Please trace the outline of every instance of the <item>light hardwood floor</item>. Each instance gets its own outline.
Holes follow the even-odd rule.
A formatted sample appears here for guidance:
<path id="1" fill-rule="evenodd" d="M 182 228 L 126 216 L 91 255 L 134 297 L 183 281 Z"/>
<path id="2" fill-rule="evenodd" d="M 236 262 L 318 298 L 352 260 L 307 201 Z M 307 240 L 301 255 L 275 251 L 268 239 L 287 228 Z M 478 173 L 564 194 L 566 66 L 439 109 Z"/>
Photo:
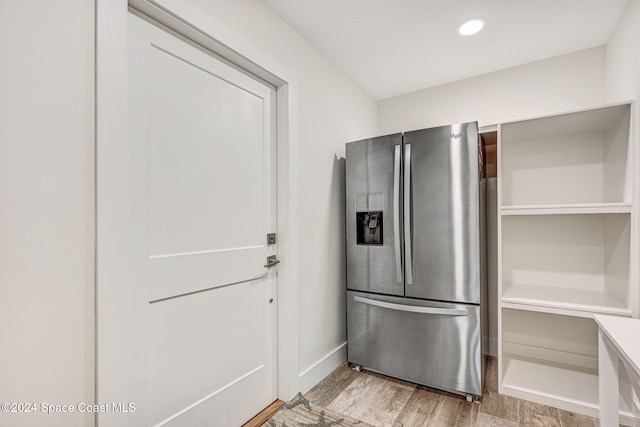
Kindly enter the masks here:
<path id="1" fill-rule="evenodd" d="M 518 426 L 571 427 L 598 427 L 597 419 L 503 395 L 497 394 L 497 360 L 489 357 L 484 395 L 481 403 L 471 403 L 458 396 L 369 372 L 357 372 L 350 369 L 344 364 L 329 375 L 305 395 L 310 402 L 374 426 L 387 427 L 451 426 L 459 427 L 486 426 L 497 426 L 514 427 Z"/>

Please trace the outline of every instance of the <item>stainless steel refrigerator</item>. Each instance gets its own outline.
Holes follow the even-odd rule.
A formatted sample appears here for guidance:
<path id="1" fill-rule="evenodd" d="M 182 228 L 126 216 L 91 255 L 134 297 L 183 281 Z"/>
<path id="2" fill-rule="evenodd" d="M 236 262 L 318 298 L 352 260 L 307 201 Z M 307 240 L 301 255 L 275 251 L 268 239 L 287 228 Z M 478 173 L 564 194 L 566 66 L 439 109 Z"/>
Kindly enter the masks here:
<path id="1" fill-rule="evenodd" d="M 396 134 L 346 143 L 346 233 L 347 255 L 347 312 L 348 362 L 356 369 L 365 369 L 458 394 L 477 400 L 482 396 L 484 377 L 483 339 L 486 272 L 485 263 L 485 184 L 477 123 L 472 122 Z"/>

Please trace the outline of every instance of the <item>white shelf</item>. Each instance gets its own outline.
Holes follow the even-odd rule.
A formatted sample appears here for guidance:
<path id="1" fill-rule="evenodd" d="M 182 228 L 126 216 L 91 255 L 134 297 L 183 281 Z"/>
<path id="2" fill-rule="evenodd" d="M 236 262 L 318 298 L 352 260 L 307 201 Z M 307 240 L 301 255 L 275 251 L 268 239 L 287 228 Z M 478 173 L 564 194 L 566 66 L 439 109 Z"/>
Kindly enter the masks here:
<path id="1" fill-rule="evenodd" d="M 501 193 L 503 206 L 515 206 L 567 204 L 607 204 L 611 202 L 629 202 L 632 195 L 632 147 L 629 136 L 631 108 L 629 104 L 523 121 L 501 125 L 499 152 L 500 175 L 502 184 Z"/>
<path id="2" fill-rule="evenodd" d="M 618 202 L 614 203 L 597 203 L 575 204 L 564 204 L 532 205 L 502 206 L 500 212 L 503 216 L 510 215 L 553 215 L 576 214 L 596 214 L 619 213 L 631 213 L 631 203 L 623 202 Z"/>
<path id="3" fill-rule="evenodd" d="M 507 308 L 583 317 L 592 317 L 593 313 L 607 314 L 632 317 L 632 311 L 615 298 L 605 292 L 581 289 L 534 285 L 510 284 L 505 284 L 502 299 L 502 307 Z"/>
<path id="4" fill-rule="evenodd" d="M 598 379 L 597 370 L 579 367 L 570 365 L 505 353 L 504 355 L 502 392 L 511 396 L 534 401 L 566 410 L 585 414 L 597 418 L 599 414 L 598 397 Z M 621 396 L 620 401 L 620 408 L 621 421 L 627 424 L 631 421 L 633 416 L 626 401 Z"/>
<path id="5" fill-rule="evenodd" d="M 502 296 L 503 305 L 516 303 L 557 309 L 586 311 L 592 309 L 596 312 L 617 315 L 629 315 L 632 303 L 630 299 L 632 283 L 629 275 L 631 215 L 615 213 L 601 214 L 587 215 L 553 215 L 503 216 L 501 222 L 502 229 L 501 262 Z M 570 312 L 547 311 L 558 314 L 579 315 Z"/>

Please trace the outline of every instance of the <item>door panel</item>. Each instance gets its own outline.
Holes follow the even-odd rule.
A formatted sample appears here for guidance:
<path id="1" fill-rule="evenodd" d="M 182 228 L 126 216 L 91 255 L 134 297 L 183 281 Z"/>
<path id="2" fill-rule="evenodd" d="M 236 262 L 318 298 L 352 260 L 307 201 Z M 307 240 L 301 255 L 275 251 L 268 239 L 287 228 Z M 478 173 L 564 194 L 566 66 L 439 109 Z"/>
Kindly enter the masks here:
<path id="1" fill-rule="evenodd" d="M 241 389 L 256 388 L 250 392 L 259 401 L 263 399 L 264 390 L 270 390 L 269 375 L 265 374 L 270 367 L 265 365 L 265 354 L 269 347 L 261 317 L 253 317 L 252 313 L 262 313 L 271 291 L 257 280 L 232 286 L 220 287 L 210 291 L 151 304 L 149 308 L 150 339 L 149 364 L 149 396 L 152 424 L 169 418 L 202 399 L 206 399 L 205 406 L 243 414 L 245 421 L 264 408 L 255 408 L 253 403 L 242 400 L 227 402 L 226 387 Z M 232 384 L 240 379 L 245 381 L 248 387 Z M 183 416 L 176 420 L 176 425 L 183 425 Z"/>
<path id="2" fill-rule="evenodd" d="M 155 257 L 179 256 L 185 254 L 261 246 L 264 239 L 258 238 L 263 228 L 264 188 L 254 184 L 262 181 L 264 172 L 263 161 L 264 142 L 263 135 L 264 95 L 247 91 L 227 82 L 185 55 L 178 57 L 153 44 L 150 48 L 149 68 L 150 90 L 148 102 L 149 107 L 150 205 L 150 256 Z M 254 220 L 246 221 L 248 213 Z"/>
<path id="3" fill-rule="evenodd" d="M 346 222 L 347 270 L 347 287 L 351 289 L 404 296 L 403 276 L 401 258 L 401 244 L 402 192 L 400 183 L 401 165 L 402 135 L 396 134 L 346 144 Z"/>
<path id="4" fill-rule="evenodd" d="M 275 98 L 273 89 L 132 14 L 128 22 L 128 119 L 128 158 L 121 160 L 133 195 L 124 209 L 130 210 L 127 229 L 136 230 L 119 241 L 130 252 L 131 272 L 130 282 L 123 290 L 123 298 L 134 298 L 137 309 L 130 323 L 140 336 L 130 350 L 136 378 L 130 384 L 139 424 L 239 426 L 272 402 L 276 396 L 275 368 L 276 306 L 268 301 L 275 296 L 277 270 L 264 268 L 267 256 L 276 253 L 275 246 L 266 246 L 266 233 L 275 231 L 275 160 L 274 139 Z"/>
<path id="5" fill-rule="evenodd" d="M 407 265 L 411 272 L 407 271 L 406 297 L 473 303 L 480 303 L 481 262 L 480 213 L 477 123 L 473 122 L 404 133 L 405 150 L 410 150 L 410 165 L 404 164 L 410 175 L 410 189 L 405 187 L 405 194 L 410 193 L 410 213 L 411 229 L 410 238 L 406 242 Z"/>
<path id="6" fill-rule="evenodd" d="M 369 294 L 347 291 L 348 336 L 348 360 L 371 370 L 402 379 L 453 392 L 482 395 L 482 376 L 480 322 L 480 307 L 476 305 L 455 304 Z"/>

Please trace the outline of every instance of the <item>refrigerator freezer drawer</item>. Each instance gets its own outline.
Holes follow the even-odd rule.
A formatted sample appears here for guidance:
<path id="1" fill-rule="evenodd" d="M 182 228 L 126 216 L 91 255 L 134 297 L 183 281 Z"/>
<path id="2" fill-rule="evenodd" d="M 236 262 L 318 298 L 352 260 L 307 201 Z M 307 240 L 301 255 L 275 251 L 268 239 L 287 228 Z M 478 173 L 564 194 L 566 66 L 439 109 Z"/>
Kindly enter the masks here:
<path id="1" fill-rule="evenodd" d="M 432 301 L 410 299 L 347 291 L 348 340 L 348 360 L 367 369 L 394 377 L 459 394 L 471 394 L 481 397 L 484 378 L 481 349 L 480 309 L 478 305 L 444 303 Z"/>

